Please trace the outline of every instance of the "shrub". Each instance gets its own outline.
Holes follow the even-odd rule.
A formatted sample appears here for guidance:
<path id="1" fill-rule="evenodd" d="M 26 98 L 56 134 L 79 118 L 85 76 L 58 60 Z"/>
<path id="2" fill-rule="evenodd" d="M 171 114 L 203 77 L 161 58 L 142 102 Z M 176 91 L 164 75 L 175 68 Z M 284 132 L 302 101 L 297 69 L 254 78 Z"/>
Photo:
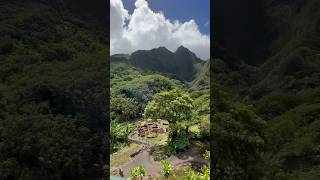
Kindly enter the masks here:
<path id="1" fill-rule="evenodd" d="M 135 180 L 143 179 L 141 178 L 144 177 L 146 173 L 145 169 L 140 165 L 138 166 L 132 170 L 130 172 L 130 179 Z"/>
<path id="2" fill-rule="evenodd" d="M 166 161 L 162 161 L 162 167 L 163 175 L 167 178 L 172 175 L 173 166 L 169 163 L 171 162 Z"/>

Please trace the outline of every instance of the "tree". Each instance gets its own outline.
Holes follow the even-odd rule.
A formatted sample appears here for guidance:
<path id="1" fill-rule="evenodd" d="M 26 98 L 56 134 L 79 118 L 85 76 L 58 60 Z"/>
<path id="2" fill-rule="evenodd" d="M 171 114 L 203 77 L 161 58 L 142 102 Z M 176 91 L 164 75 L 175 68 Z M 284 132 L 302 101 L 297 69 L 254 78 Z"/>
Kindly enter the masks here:
<path id="1" fill-rule="evenodd" d="M 124 145 L 129 143 L 128 138 L 128 136 L 133 129 L 133 125 L 129 123 L 125 122 L 126 123 L 120 123 L 115 120 L 112 120 L 110 124 L 110 140 L 111 144 L 110 149 L 111 147 L 111 153 L 112 153 L 116 151 Z"/>
<path id="2" fill-rule="evenodd" d="M 145 116 L 147 117 L 156 119 L 157 118 L 162 118 L 167 120 L 171 123 L 173 123 L 185 121 L 189 121 L 192 119 L 193 111 L 193 101 L 189 95 L 185 92 L 179 89 L 173 89 L 173 90 L 161 92 L 155 95 L 153 100 L 146 106 L 145 111 Z"/>
<path id="3" fill-rule="evenodd" d="M 162 163 L 162 167 L 163 175 L 167 178 L 172 175 L 173 167 L 170 163 L 171 162 L 165 161 L 160 162 Z"/>
<path id="4" fill-rule="evenodd" d="M 137 117 L 138 117 L 140 108 L 139 109 L 139 104 L 132 98 L 128 98 L 121 96 L 113 96 L 113 93 L 111 97 L 110 106 L 111 118 L 114 119 L 119 119 L 122 121 L 126 121 L 131 120 Z"/>
<path id="5" fill-rule="evenodd" d="M 260 154 L 262 151 L 265 143 L 264 140 L 263 131 L 262 131 L 266 124 L 267 123 L 263 120 L 253 111 L 252 106 L 246 105 L 240 102 L 229 94 L 227 90 L 217 84 L 212 84 L 214 85 L 212 89 L 213 93 L 213 111 L 210 115 L 214 120 L 211 125 L 211 135 L 214 146 L 214 158 L 216 163 L 214 168 L 215 172 L 213 174 L 216 179 L 254 179 L 261 176 L 263 172 L 259 169 L 262 162 Z"/>
<path id="6" fill-rule="evenodd" d="M 173 90 L 161 92 L 155 95 L 153 100 L 146 106 L 145 111 L 145 116 L 148 118 L 157 119 L 159 118 L 168 120 L 170 122 L 169 126 L 171 131 L 169 137 L 170 142 L 168 143 L 174 146 L 176 150 L 184 150 L 189 144 L 189 140 L 188 127 L 192 126 L 194 114 L 193 107 L 194 109 L 193 103 L 193 99 L 189 95 L 189 94 L 179 89 L 173 89 Z"/>

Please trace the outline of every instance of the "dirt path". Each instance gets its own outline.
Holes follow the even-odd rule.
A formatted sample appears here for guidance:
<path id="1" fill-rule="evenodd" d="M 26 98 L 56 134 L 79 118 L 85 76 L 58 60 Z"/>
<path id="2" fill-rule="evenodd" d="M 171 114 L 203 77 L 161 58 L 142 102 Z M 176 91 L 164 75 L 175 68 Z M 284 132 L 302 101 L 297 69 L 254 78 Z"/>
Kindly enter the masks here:
<path id="1" fill-rule="evenodd" d="M 133 161 L 130 162 L 122 166 L 124 174 L 124 177 L 128 177 L 130 175 L 130 171 L 139 165 L 140 165 L 146 169 L 147 175 L 152 175 L 150 176 L 154 177 L 160 174 L 162 169 L 161 166 L 160 162 L 154 162 L 152 159 L 151 152 L 150 154 L 151 149 L 156 145 L 148 145 L 135 156 Z M 200 156 L 195 156 L 197 149 L 195 148 L 190 148 L 190 149 L 183 153 L 176 155 L 170 157 L 165 160 L 167 160 L 175 167 L 177 167 L 186 163 L 193 162 L 203 164 L 205 164 L 209 162 Z"/>
<path id="2" fill-rule="evenodd" d="M 152 146 L 148 146 L 147 148 L 143 150 L 138 154 L 134 157 L 134 160 L 127 164 L 123 166 L 124 176 L 127 177 L 130 175 L 130 171 L 139 165 L 140 165 L 146 169 L 147 175 L 155 176 L 161 172 L 161 167 L 160 163 L 158 163 L 152 162 L 151 158 L 150 151 L 152 148 Z"/>

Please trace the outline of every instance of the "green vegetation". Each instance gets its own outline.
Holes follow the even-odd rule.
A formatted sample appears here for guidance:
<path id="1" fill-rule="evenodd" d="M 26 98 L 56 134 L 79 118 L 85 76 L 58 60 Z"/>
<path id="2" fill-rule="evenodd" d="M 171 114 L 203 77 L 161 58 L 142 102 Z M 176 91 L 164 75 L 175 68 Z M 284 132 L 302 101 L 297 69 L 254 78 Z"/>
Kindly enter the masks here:
<path id="1" fill-rule="evenodd" d="M 209 167 L 206 167 L 206 166 L 201 169 L 201 172 L 196 172 L 191 168 L 187 168 L 185 171 L 186 176 L 183 177 L 183 180 L 210 180 L 210 171 Z"/>
<path id="2" fill-rule="evenodd" d="M 217 176 L 226 178 L 226 179 L 234 177 L 244 177 L 247 179 L 260 176 L 259 164 L 260 154 L 261 153 L 265 143 L 262 131 L 266 124 L 262 119 L 257 116 L 252 107 L 238 102 L 224 89 L 220 86 L 214 85 L 213 101 L 214 101 L 212 118 L 214 119 L 211 126 L 212 128 L 212 136 L 214 144 L 217 148 L 213 150 L 214 154 L 217 158 Z"/>
<path id="3" fill-rule="evenodd" d="M 159 180 L 165 179 L 168 180 L 168 179 L 172 180 L 176 179 L 191 180 L 210 180 L 210 165 L 211 164 L 202 166 L 200 169 L 196 171 L 190 167 L 185 167 L 175 168 L 169 161 L 163 160 L 165 161 L 161 161 L 162 173 L 162 175 L 158 177 L 152 177 Z M 141 171 L 145 176 L 145 171 L 141 166 L 137 166 L 134 170 L 130 171 L 132 172 L 131 178 L 135 179 L 139 173 L 136 171 Z M 205 149 L 205 153 L 203 155 L 204 158 L 210 162 L 210 151 Z"/>
<path id="4" fill-rule="evenodd" d="M 106 43 L 105 25 L 100 24 L 93 18 L 81 19 L 75 15 L 39 1 L 2 1 L 0 8 L 1 23 L 0 28 L 0 124 L 0 179 L 93 179 L 102 177 L 105 158 L 107 153 L 106 134 L 106 120 L 108 116 L 106 108 L 108 71 L 106 59 L 109 48 Z"/>
<path id="5" fill-rule="evenodd" d="M 169 125 L 170 130 L 168 146 L 172 146 L 175 151 L 179 151 L 184 150 L 189 146 L 189 141 L 187 131 L 188 126 L 189 128 L 188 122 L 192 122 L 193 104 L 192 106 L 193 101 L 190 96 L 181 90 L 175 89 L 174 90 L 162 92 L 155 95 L 153 100 L 146 106 L 145 111 L 145 116 L 148 118 L 157 119 L 159 118 L 169 120 L 170 124 Z"/>
<path id="6" fill-rule="evenodd" d="M 172 175 L 173 168 L 171 164 L 169 164 L 171 163 L 167 161 L 163 161 L 161 162 L 162 166 L 162 170 L 163 176 L 167 178 Z"/>
<path id="7" fill-rule="evenodd" d="M 136 118 L 141 118 L 144 111 L 144 118 L 159 119 L 168 119 L 170 123 L 169 128 L 170 129 L 168 151 L 172 153 L 184 150 L 189 146 L 189 140 L 194 139 L 209 138 L 209 90 L 196 91 L 192 91 L 192 94 L 187 93 L 183 88 L 188 85 L 177 80 L 166 77 L 166 76 L 141 70 L 125 64 L 119 63 L 112 63 L 111 66 L 111 117 L 112 121 L 111 126 L 111 132 L 115 133 L 111 136 L 112 148 L 114 152 L 118 149 L 116 143 L 123 144 L 128 141 L 125 137 L 129 134 L 129 131 L 120 136 L 121 128 L 126 128 L 120 124 L 132 121 Z M 193 105 L 194 101 L 197 108 Z M 156 136 L 154 141 L 158 140 Z M 119 133 L 119 140 L 117 137 Z"/>
<path id="8" fill-rule="evenodd" d="M 168 134 L 166 133 L 162 133 L 164 134 L 157 134 L 159 135 L 155 134 L 153 137 L 147 136 L 149 137 L 139 137 L 139 139 L 143 140 L 141 141 L 152 142 L 154 144 L 159 145 L 163 145 L 167 144 L 168 138 Z"/>
<path id="9" fill-rule="evenodd" d="M 320 71 L 319 60 L 320 47 L 319 42 L 319 1 L 314 0 L 306 1 L 278 1 L 264 0 L 261 11 L 263 16 L 258 17 L 259 23 L 268 26 L 258 27 L 266 32 L 261 36 L 265 41 L 259 41 L 257 46 L 251 42 L 244 44 L 237 44 L 237 38 L 247 35 L 247 31 L 231 30 L 237 32 L 240 37 L 224 37 L 231 47 L 221 41 L 219 45 L 215 45 L 216 52 L 213 62 L 211 89 L 213 96 L 212 133 L 213 142 L 216 148 L 212 150 L 216 161 L 216 172 L 213 173 L 217 179 L 318 179 L 319 175 L 319 140 L 320 86 L 319 75 Z M 248 28 L 253 30 L 253 34 L 261 34 L 258 28 L 249 26 Z M 238 16 L 242 14 L 229 11 L 224 13 L 236 14 Z M 249 14 L 258 12 L 253 9 Z M 240 51 L 253 51 L 246 53 Z M 224 26 L 220 28 L 229 29 Z"/>
<path id="10" fill-rule="evenodd" d="M 156 146 L 152 151 L 152 155 L 155 161 L 161 161 L 169 157 L 178 153 L 183 152 L 189 148 L 191 143 L 198 141 L 208 142 L 210 138 L 210 124 L 209 115 L 210 111 L 209 104 L 210 100 L 208 85 L 201 84 L 199 87 L 195 83 L 183 81 L 187 79 L 193 80 L 192 76 L 193 72 L 189 72 L 179 66 L 174 74 L 171 69 L 177 65 L 175 61 L 182 61 L 176 57 L 185 56 L 189 59 L 185 66 L 192 66 L 195 70 L 197 65 L 199 73 L 201 68 L 208 69 L 209 63 L 201 62 L 188 50 L 181 47 L 178 53 L 169 53 L 174 59 L 165 67 L 156 68 L 157 64 L 168 60 L 162 59 L 159 55 L 164 54 L 164 58 L 168 50 L 161 48 L 150 50 L 152 55 L 144 57 L 144 55 L 151 53 L 147 51 L 138 51 L 130 55 L 115 55 L 111 57 L 111 133 L 112 131 L 111 139 L 112 159 L 115 154 L 121 153 L 129 144 L 128 136 L 130 132 L 125 124 L 132 124 L 141 119 L 150 119 L 154 120 L 161 119 L 169 121 L 169 125 L 165 131 L 169 133 L 147 135 L 144 137 L 138 137 L 134 139 L 155 144 Z M 165 179 L 176 178 L 173 173 L 174 166 L 165 161 L 162 163 Z M 152 58 L 148 61 L 146 66 L 153 66 L 142 68 L 142 62 L 147 61 L 146 57 Z M 198 79 L 204 78 L 208 80 L 209 73 L 205 73 Z M 153 58 L 158 59 L 155 63 Z M 139 55 L 140 59 L 136 59 Z"/>
<path id="11" fill-rule="evenodd" d="M 114 132 L 114 135 L 110 136 L 112 152 L 115 152 L 120 147 L 128 143 L 127 137 L 131 130 L 125 131 L 127 133 L 121 134 L 118 133 L 124 132 L 120 129 L 128 129 L 123 124 L 134 121 L 138 118 L 142 118 L 142 114 L 145 107 L 148 102 L 152 100 L 153 96 L 157 93 L 161 91 L 169 90 L 178 87 L 182 87 L 182 83 L 180 81 L 169 78 L 159 74 L 155 74 L 150 72 L 146 72 L 128 65 L 120 63 L 111 63 L 111 98 L 110 102 L 111 130 L 110 132 Z"/>
<path id="12" fill-rule="evenodd" d="M 116 167 L 124 164 L 132 160 L 133 159 L 129 156 L 132 154 L 138 150 L 138 149 L 142 148 L 142 145 L 138 145 L 138 144 L 131 143 L 130 145 L 121 147 L 117 152 L 112 154 L 110 158 L 110 166 L 112 167 Z"/>
<path id="13" fill-rule="evenodd" d="M 189 147 L 191 139 L 192 140 L 200 139 L 204 140 L 209 138 L 209 132 L 210 128 L 209 123 L 209 109 L 208 107 L 209 95 L 200 92 L 193 96 L 198 96 L 195 101 L 191 98 L 190 94 L 180 89 L 173 89 L 173 90 L 161 92 L 155 95 L 153 100 L 149 102 L 145 109 L 145 117 L 155 119 L 166 119 L 170 121 L 169 128 L 169 140 L 166 149 L 167 154 L 180 152 L 185 150 Z M 197 108 L 194 106 L 194 102 L 200 103 Z"/>
<path id="14" fill-rule="evenodd" d="M 173 79 L 177 79 L 190 82 L 194 79 L 196 75 L 199 71 L 199 67 L 204 62 L 195 56 L 195 54 L 190 51 L 186 48 L 181 46 L 174 52 L 170 52 L 167 48 L 163 47 L 159 47 L 151 50 L 139 50 L 134 52 L 130 55 L 115 55 L 111 56 L 111 61 L 117 63 L 124 63 L 140 69 L 146 70 L 152 72 L 159 74 L 165 74 Z"/>
<path id="15" fill-rule="evenodd" d="M 111 153 L 116 151 L 124 146 L 129 144 L 128 137 L 129 133 L 133 130 L 134 126 L 130 123 L 126 122 L 121 123 L 117 123 L 115 120 L 110 122 L 110 141 Z"/>
<path id="16" fill-rule="evenodd" d="M 138 166 L 136 167 L 132 170 L 130 172 L 130 179 L 135 180 L 142 180 L 142 176 L 143 178 L 146 174 L 146 173 L 145 169 L 141 166 Z"/>
<path id="17" fill-rule="evenodd" d="M 197 172 L 193 170 L 193 169 L 189 167 L 190 168 L 185 169 L 185 176 L 183 176 L 183 180 L 210 180 L 210 163 L 209 166 L 205 165 L 201 168 L 200 172 Z M 210 162 L 210 151 L 206 150 L 204 154 L 203 153 L 204 158 Z"/>

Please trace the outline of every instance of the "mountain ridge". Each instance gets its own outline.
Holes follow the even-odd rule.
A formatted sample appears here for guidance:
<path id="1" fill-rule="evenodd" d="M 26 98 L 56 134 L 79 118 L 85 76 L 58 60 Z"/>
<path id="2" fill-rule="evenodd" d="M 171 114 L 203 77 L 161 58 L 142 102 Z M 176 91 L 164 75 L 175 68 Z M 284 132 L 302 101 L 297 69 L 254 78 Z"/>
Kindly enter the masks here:
<path id="1" fill-rule="evenodd" d="M 138 50 L 130 54 L 115 54 L 111 56 L 110 61 L 112 63 L 124 63 L 132 65 L 132 66 L 147 70 L 168 74 L 174 74 L 178 79 L 183 80 L 190 82 L 195 79 L 197 74 L 199 70 L 198 66 L 200 66 L 205 61 L 199 58 L 191 51 L 183 46 L 180 46 L 173 52 L 167 49 L 166 47 L 161 46 L 150 50 Z"/>

